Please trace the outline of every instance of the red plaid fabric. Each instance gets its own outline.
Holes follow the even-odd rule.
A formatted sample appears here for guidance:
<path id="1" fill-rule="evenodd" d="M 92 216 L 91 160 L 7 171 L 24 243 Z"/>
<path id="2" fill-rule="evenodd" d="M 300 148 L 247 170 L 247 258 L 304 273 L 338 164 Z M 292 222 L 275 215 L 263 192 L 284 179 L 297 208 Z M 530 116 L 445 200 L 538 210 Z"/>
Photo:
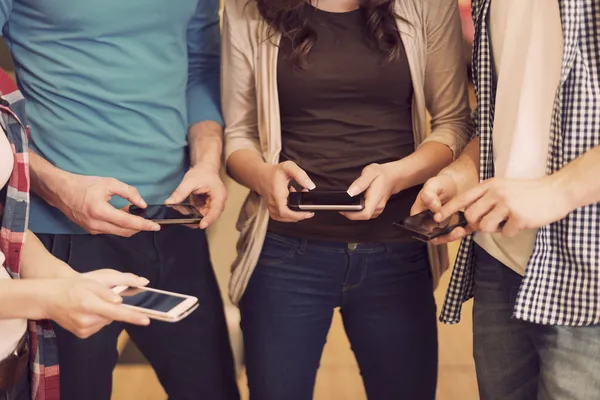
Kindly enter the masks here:
<path id="1" fill-rule="evenodd" d="M 6 187 L 1 190 L 0 197 L 0 216 L 2 220 L 0 234 L 0 249 L 5 254 L 6 260 L 5 267 L 13 279 L 19 279 L 21 255 L 28 224 L 30 179 L 29 180 L 27 130 L 17 115 L 23 115 L 24 101 L 15 84 L 5 72 L 0 69 L 0 124 L 11 145 L 15 161 L 12 174 Z M 60 399 L 58 355 L 55 336 L 48 321 L 35 322 L 31 321 L 29 325 L 32 379 L 32 400 L 56 400 Z"/>

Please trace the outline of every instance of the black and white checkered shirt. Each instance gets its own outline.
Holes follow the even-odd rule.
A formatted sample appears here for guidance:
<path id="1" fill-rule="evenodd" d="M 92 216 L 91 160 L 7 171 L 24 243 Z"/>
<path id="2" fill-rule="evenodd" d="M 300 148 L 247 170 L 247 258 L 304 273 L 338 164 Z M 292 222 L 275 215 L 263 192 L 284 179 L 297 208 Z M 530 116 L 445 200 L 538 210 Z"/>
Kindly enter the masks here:
<path id="1" fill-rule="evenodd" d="M 600 202 L 577 210 L 561 221 L 540 229 L 533 254 L 528 266 L 515 306 L 515 317 L 535 323 L 574 326 L 585 326 L 600 323 Z M 564 50 L 560 86 L 557 91 L 554 105 L 547 170 L 548 175 L 554 173 L 579 156 L 600 144 L 600 0 L 559 0 L 564 39 Z M 492 129 L 494 117 L 495 90 L 488 19 L 491 0 L 474 0 L 472 5 L 475 28 L 473 73 L 478 106 L 475 115 L 481 145 L 480 158 L 480 176 L 483 181 L 494 176 L 492 144 Z M 462 241 L 440 319 L 447 323 L 459 323 L 462 303 L 473 296 L 474 265 L 473 240 L 469 237 Z"/>

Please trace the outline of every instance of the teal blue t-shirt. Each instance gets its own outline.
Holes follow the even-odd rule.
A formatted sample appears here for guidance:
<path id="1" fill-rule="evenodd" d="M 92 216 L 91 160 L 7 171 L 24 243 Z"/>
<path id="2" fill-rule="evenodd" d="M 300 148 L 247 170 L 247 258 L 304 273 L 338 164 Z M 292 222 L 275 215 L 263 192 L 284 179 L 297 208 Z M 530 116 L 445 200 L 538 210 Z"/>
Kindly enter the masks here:
<path id="1" fill-rule="evenodd" d="M 32 149 L 59 168 L 76 174 L 113 177 L 136 187 L 148 203 L 162 203 L 179 184 L 188 166 L 187 135 L 188 127 L 197 122 L 211 120 L 221 123 L 219 91 L 220 45 L 218 0 L 0 0 L 0 11 L 4 20 L 3 34 L 13 55 L 19 87 L 27 100 L 26 113 L 31 129 Z M 33 196 L 29 228 L 38 233 L 83 233 L 81 229 L 38 197 Z M 120 208 L 127 202 L 115 197 L 113 204 Z"/>

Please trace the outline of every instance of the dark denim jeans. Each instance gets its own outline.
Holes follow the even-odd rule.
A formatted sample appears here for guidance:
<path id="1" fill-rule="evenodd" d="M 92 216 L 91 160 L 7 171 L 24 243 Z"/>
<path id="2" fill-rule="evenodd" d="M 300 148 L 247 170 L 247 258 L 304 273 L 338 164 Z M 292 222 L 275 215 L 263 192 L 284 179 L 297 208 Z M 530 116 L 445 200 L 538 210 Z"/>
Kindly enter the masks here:
<path id="1" fill-rule="evenodd" d="M 512 318 L 513 310 L 522 277 L 476 246 L 475 297 L 473 316 L 474 322 L 474 355 L 481 400 L 600 400 L 600 327 L 563 327 L 532 324 Z"/>
<path id="2" fill-rule="evenodd" d="M 369 400 L 434 400 L 436 390 L 438 349 L 437 344 L 436 309 L 433 293 L 426 246 L 422 244 L 388 245 L 357 245 L 309 241 L 269 234 L 264 245 L 260 259 L 241 302 L 242 325 L 246 354 L 246 361 L 251 400 L 312 400 L 315 380 L 322 352 L 335 308 L 340 307 L 346 332 L 358 362 Z"/>
<path id="3" fill-rule="evenodd" d="M 199 300 L 200 307 L 184 320 L 174 323 L 154 321 L 147 327 L 142 327 L 113 323 L 88 339 L 79 339 L 58 325 L 54 325 L 58 343 L 60 363 L 61 400 L 109 400 L 111 396 L 113 370 L 118 360 L 116 345 L 119 334 L 124 328 L 152 365 L 170 400 L 239 400 L 232 353 L 224 313 L 222 299 L 211 264 L 207 240 L 204 231 L 180 226 L 165 227 L 159 232 L 142 232 L 130 238 L 101 235 L 39 235 L 43 243 L 54 255 L 70 264 L 76 271 L 85 272 L 105 268 L 111 268 L 140 275 L 150 279 L 150 287 L 197 296 Z"/>

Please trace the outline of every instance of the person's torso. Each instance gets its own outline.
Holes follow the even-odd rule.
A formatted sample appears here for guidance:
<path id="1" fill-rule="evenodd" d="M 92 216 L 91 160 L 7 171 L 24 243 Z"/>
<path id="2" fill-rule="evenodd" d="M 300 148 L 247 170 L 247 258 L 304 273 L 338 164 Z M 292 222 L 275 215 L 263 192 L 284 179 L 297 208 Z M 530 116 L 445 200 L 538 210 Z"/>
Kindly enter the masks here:
<path id="1" fill-rule="evenodd" d="M 534 0 L 525 2 L 518 0 L 491 0 L 489 22 L 494 67 L 496 72 L 497 80 L 493 131 L 492 135 L 495 176 L 500 178 L 533 179 L 543 176 L 546 170 L 553 109 L 556 93 L 559 86 L 563 48 L 563 41 L 559 7 L 557 1 Z M 511 239 L 498 234 L 478 233 L 475 238 L 478 244 L 497 259 L 517 272 L 523 275 L 533 249 L 537 230 L 528 230 Z"/>
<path id="2" fill-rule="evenodd" d="M 0 320 L 0 362 L 14 351 L 18 343 L 26 331 L 26 320 L 18 319 Z M 13 169 L 13 155 L 7 138 L 4 132 L 0 131 L 0 189 L 4 188 L 7 184 Z M 4 254 L 0 250 L 0 279 L 11 279 L 4 266 L 5 260 Z M 0 222 L 2 219 L 2 213 L 0 210 Z"/>
<path id="3" fill-rule="evenodd" d="M 281 161 L 292 160 L 307 172 L 319 190 L 347 190 L 352 182 L 360 176 L 363 168 L 370 164 L 393 162 L 414 152 L 414 142 L 411 109 L 413 90 L 407 57 L 403 47 L 398 58 L 388 62 L 386 54 L 374 48 L 365 38 L 365 21 L 361 10 L 343 13 L 330 13 L 308 6 L 311 17 L 310 25 L 316 32 L 316 41 L 307 56 L 305 69 L 296 66 L 291 59 L 292 41 L 284 37 L 280 44 L 277 74 L 282 135 Z M 315 239 L 357 242 L 366 241 L 407 241 L 405 235 L 391 224 L 408 214 L 417 192 L 416 187 L 393 197 L 380 217 L 369 221 L 351 221 L 336 212 L 317 212 L 314 218 L 294 224 L 270 222 L 270 230 L 279 233 Z"/>
<path id="4" fill-rule="evenodd" d="M 196 11 L 198 0 L 185 0 L 174 2 L 133 0 L 116 1 L 17 0 L 4 32 L 14 58 L 19 85 L 27 101 L 26 111 L 31 128 L 32 148 L 59 168 L 76 174 L 110 176 L 137 187 L 149 203 L 162 202 L 177 185 L 185 170 L 187 125 L 186 92 L 188 73 L 187 50 L 187 26 Z M 33 197 L 32 202 L 32 229 L 42 231 L 48 228 L 48 221 L 54 221 L 51 233 L 58 233 L 56 224 L 62 224 L 61 229 L 72 230 L 73 226 L 65 222 L 62 216 L 52 212 L 40 199 Z M 117 200 L 115 204 L 120 207 L 124 202 Z"/>

